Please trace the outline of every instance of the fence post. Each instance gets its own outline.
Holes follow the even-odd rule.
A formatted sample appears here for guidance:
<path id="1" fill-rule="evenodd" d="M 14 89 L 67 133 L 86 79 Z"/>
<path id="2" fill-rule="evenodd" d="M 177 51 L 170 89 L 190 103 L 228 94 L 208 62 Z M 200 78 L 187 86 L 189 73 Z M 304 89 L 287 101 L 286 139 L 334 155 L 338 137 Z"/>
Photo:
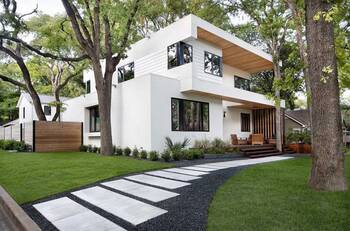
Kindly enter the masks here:
<path id="1" fill-rule="evenodd" d="M 84 145 L 84 139 L 83 141 L 84 136 L 84 132 L 83 128 L 85 128 L 83 126 L 83 122 L 81 122 L 81 145 Z"/>
<path id="2" fill-rule="evenodd" d="M 36 143 L 35 138 L 35 120 L 33 120 L 33 126 L 32 131 L 33 129 L 32 145 L 32 151 L 35 152 L 35 141 Z"/>

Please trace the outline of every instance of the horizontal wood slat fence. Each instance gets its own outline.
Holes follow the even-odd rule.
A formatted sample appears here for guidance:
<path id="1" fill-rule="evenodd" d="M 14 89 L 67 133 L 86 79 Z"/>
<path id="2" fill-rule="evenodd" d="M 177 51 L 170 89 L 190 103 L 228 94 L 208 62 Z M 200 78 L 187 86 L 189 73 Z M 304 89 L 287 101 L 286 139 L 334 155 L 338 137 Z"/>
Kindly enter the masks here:
<path id="1" fill-rule="evenodd" d="M 15 124 L 7 127 L 0 127 L 0 139 L 24 141 L 27 144 L 31 145 L 33 151 L 38 152 L 52 152 L 75 151 L 79 151 L 83 141 L 83 123 L 79 122 L 63 122 L 41 121 L 33 121 L 19 124 Z"/>

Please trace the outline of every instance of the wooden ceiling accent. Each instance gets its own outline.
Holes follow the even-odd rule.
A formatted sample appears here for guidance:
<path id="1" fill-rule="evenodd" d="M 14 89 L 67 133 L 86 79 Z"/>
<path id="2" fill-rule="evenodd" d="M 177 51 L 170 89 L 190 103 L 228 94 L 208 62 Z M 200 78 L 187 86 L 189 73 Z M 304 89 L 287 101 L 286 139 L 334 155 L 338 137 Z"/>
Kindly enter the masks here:
<path id="1" fill-rule="evenodd" d="M 257 55 L 250 51 L 236 45 L 214 34 L 203 29 L 198 27 L 197 30 L 197 36 L 198 38 L 214 44 L 222 48 L 223 54 L 223 63 L 237 68 L 245 71 L 249 73 L 255 73 L 266 70 L 271 70 L 273 67 L 272 62 L 269 61 Z"/>

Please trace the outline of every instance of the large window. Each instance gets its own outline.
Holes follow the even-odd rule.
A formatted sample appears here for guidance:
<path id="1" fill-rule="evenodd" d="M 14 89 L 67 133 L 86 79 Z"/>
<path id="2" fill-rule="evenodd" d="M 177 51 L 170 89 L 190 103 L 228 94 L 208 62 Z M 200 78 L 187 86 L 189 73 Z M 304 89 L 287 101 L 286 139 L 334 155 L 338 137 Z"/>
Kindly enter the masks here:
<path id="1" fill-rule="evenodd" d="M 133 62 L 131 63 L 130 63 L 118 68 L 118 83 L 120 83 L 134 78 L 134 62 Z"/>
<path id="2" fill-rule="evenodd" d="M 209 131 L 209 103 L 200 102 L 173 98 L 171 100 L 172 131 Z"/>
<path id="3" fill-rule="evenodd" d="M 89 94 L 91 91 L 91 82 L 89 79 L 86 83 L 86 94 Z"/>
<path id="4" fill-rule="evenodd" d="M 51 107 L 46 105 L 44 107 L 44 114 L 48 116 L 52 115 L 51 114 Z"/>
<path id="5" fill-rule="evenodd" d="M 222 59 L 220 56 L 212 54 L 212 53 L 205 51 L 204 58 L 204 71 L 207 73 L 221 77 L 222 77 Z"/>
<path id="6" fill-rule="evenodd" d="M 178 42 L 168 47 L 168 69 L 179 66 L 184 64 L 191 63 L 193 58 L 192 59 L 193 53 L 192 46 L 183 42 Z"/>
<path id="7" fill-rule="evenodd" d="M 235 88 L 237 88 L 245 90 L 250 91 L 250 80 L 248 79 L 243 78 L 238 76 L 234 76 L 234 80 Z"/>
<path id="8" fill-rule="evenodd" d="M 241 132 L 250 132 L 250 114 L 248 113 L 241 113 Z"/>
<path id="9" fill-rule="evenodd" d="M 94 107 L 89 108 L 90 118 L 90 129 L 89 127 L 90 132 L 99 132 L 100 130 L 100 121 L 99 110 L 98 106 L 94 106 Z"/>

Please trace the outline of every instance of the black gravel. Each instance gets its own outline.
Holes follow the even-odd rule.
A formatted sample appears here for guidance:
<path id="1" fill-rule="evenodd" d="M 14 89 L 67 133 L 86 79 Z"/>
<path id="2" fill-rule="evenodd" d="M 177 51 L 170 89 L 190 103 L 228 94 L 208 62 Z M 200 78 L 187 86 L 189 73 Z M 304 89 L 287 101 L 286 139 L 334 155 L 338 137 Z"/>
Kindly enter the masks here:
<path id="1" fill-rule="evenodd" d="M 86 202 L 71 194 L 72 191 L 60 193 L 41 200 L 36 201 L 29 204 L 24 204 L 22 207 L 37 224 L 45 231 L 57 230 L 54 226 L 41 215 L 32 205 L 38 203 L 66 196 L 108 219 L 114 222 L 120 226 L 128 230 L 205 230 L 207 219 L 207 212 L 215 192 L 225 181 L 242 168 L 230 168 L 228 169 L 213 171 L 199 179 L 191 181 L 191 185 L 173 190 L 169 190 L 180 194 L 179 196 L 155 203 L 115 190 L 108 188 L 108 189 L 166 210 L 168 211 L 167 213 L 152 219 L 135 227 L 131 224 Z M 192 161 L 185 161 L 173 162 L 178 166 L 186 166 L 206 163 L 226 161 L 237 159 L 241 159 L 242 157 L 236 155 L 227 157 L 205 159 Z M 99 182 L 74 190 L 73 191 L 97 185 L 104 187 Z M 124 178 L 124 177 L 116 177 L 103 181 L 107 181 Z"/>

